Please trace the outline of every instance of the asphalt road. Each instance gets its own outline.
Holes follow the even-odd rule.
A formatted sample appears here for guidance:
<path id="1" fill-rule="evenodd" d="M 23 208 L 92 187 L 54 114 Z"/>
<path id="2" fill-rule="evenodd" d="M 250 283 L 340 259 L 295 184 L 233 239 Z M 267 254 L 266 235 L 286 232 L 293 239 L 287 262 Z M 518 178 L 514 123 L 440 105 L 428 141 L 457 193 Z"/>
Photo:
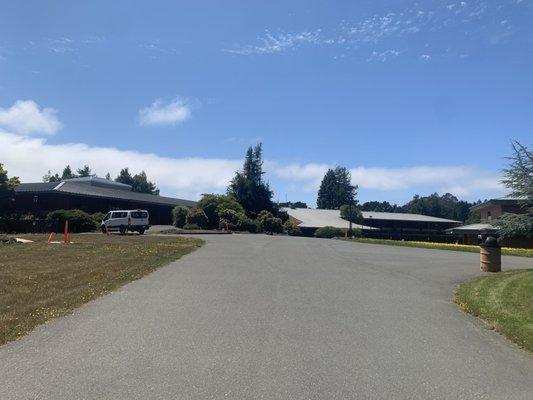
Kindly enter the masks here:
<path id="1" fill-rule="evenodd" d="M 20 340 L 0 347 L 0 399 L 390 399 L 533 399 L 533 356 L 510 343 L 475 319 L 462 313 L 449 299 L 459 281 L 479 274 L 477 254 L 347 243 L 341 241 L 254 235 L 206 236 L 207 244 L 195 253 L 80 309 L 70 316 L 54 320 Z M 533 267 L 532 259 L 508 257 L 503 260 L 506 268 Z"/>

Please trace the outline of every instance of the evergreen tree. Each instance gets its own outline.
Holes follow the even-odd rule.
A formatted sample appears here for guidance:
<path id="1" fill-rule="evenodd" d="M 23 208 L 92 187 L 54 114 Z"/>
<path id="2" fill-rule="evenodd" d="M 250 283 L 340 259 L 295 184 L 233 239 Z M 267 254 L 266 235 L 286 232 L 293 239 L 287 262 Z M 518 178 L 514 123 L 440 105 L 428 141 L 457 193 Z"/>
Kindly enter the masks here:
<path id="1" fill-rule="evenodd" d="M 322 181 L 318 192 L 317 207 L 320 209 L 339 209 L 341 205 L 349 204 L 356 205 L 357 185 L 352 185 L 350 172 L 344 167 L 337 167 L 334 169 L 328 169 Z"/>
<path id="2" fill-rule="evenodd" d="M 256 216 L 261 210 L 273 211 L 275 207 L 272 201 L 273 192 L 270 189 L 268 183 L 263 181 L 263 177 L 262 144 L 258 144 L 257 146 L 248 148 L 245 159 L 242 171 L 238 171 L 230 183 L 227 190 L 228 194 L 232 196 L 242 205 L 249 216 Z"/>
<path id="3" fill-rule="evenodd" d="M 521 199 L 521 206 L 524 210 L 524 214 L 515 214 L 507 213 L 503 215 L 494 222 L 500 227 L 499 231 L 502 237 L 522 236 L 533 237 L 533 152 L 526 147 L 515 141 L 512 145 L 514 153 L 509 159 L 511 162 L 509 167 L 504 170 L 504 185 L 511 190 L 511 196 Z"/>
<path id="4" fill-rule="evenodd" d="M 61 178 L 62 180 L 75 178 L 76 176 L 72 171 L 70 165 L 67 165 L 63 170 Z"/>
<path id="5" fill-rule="evenodd" d="M 79 177 L 87 177 L 92 175 L 92 172 L 89 166 L 88 165 L 84 165 L 83 168 L 81 168 L 77 169 L 77 173 Z"/>
<path id="6" fill-rule="evenodd" d="M 153 194 L 158 196 L 159 191 L 156 187 L 155 183 L 148 181 L 145 171 L 143 171 L 139 174 L 136 174 L 132 179 L 133 183 L 132 186 L 132 190 L 136 192 Z"/>
<path id="7" fill-rule="evenodd" d="M 122 169 L 121 170 L 119 174 L 115 180 L 117 182 L 133 186 L 134 183 L 133 178 L 129 171 L 129 167 L 128 169 L 127 167 Z"/>
<path id="8" fill-rule="evenodd" d="M 60 182 L 61 180 L 61 178 L 58 173 L 52 174 L 52 173 L 49 169 L 47 173 L 47 174 L 44 175 L 42 180 L 44 181 L 42 182 Z"/>

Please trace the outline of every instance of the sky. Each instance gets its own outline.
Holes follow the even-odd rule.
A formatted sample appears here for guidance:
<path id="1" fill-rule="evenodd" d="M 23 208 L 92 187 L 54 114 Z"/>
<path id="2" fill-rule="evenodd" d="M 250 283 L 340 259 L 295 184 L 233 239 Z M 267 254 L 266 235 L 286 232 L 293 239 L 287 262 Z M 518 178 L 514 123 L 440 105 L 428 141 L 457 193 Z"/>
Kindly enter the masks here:
<path id="1" fill-rule="evenodd" d="M 263 142 L 266 178 L 274 191 L 274 200 L 303 201 L 314 207 L 317 189 L 326 169 L 340 165 L 350 169 L 353 183 L 359 185 L 359 201 L 382 200 L 403 204 L 415 195 L 450 192 L 469 201 L 505 195 L 500 179 L 513 140 L 532 145 L 533 128 L 533 0 L 467 1 L 444 0 L 276 1 L 85 1 L 0 1 L 0 164 L 24 182 L 39 181 L 48 170 L 61 173 L 66 163 L 77 169 L 87 163 L 98 176 L 115 175 L 125 166 L 135 173 L 145 170 L 164 195 L 195 199 L 208 192 L 223 193 L 249 146 Z"/>

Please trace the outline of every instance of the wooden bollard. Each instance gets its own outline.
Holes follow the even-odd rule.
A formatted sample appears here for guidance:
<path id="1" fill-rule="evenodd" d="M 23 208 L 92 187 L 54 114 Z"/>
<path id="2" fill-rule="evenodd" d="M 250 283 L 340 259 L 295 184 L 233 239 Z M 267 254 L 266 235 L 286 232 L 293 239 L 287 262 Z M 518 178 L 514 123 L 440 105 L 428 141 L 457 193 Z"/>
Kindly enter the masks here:
<path id="1" fill-rule="evenodd" d="M 501 272 L 501 248 L 494 237 L 488 237 L 483 244 L 480 245 L 480 267 L 481 271 L 488 272 Z"/>

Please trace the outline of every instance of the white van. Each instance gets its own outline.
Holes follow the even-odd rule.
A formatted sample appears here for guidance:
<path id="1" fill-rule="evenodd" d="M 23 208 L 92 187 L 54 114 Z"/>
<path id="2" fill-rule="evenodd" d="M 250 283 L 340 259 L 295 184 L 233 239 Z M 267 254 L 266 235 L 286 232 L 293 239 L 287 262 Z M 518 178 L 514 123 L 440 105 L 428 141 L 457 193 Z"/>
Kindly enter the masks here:
<path id="1" fill-rule="evenodd" d="M 104 218 L 101 224 L 101 229 L 103 233 L 107 233 L 109 231 L 114 231 L 118 230 L 120 234 L 124 234 L 128 231 L 134 232 L 135 231 L 142 235 L 150 227 L 149 220 L 149 213 L 145 210 L 117 210 L 113 211 L 110 211 Z"/>

